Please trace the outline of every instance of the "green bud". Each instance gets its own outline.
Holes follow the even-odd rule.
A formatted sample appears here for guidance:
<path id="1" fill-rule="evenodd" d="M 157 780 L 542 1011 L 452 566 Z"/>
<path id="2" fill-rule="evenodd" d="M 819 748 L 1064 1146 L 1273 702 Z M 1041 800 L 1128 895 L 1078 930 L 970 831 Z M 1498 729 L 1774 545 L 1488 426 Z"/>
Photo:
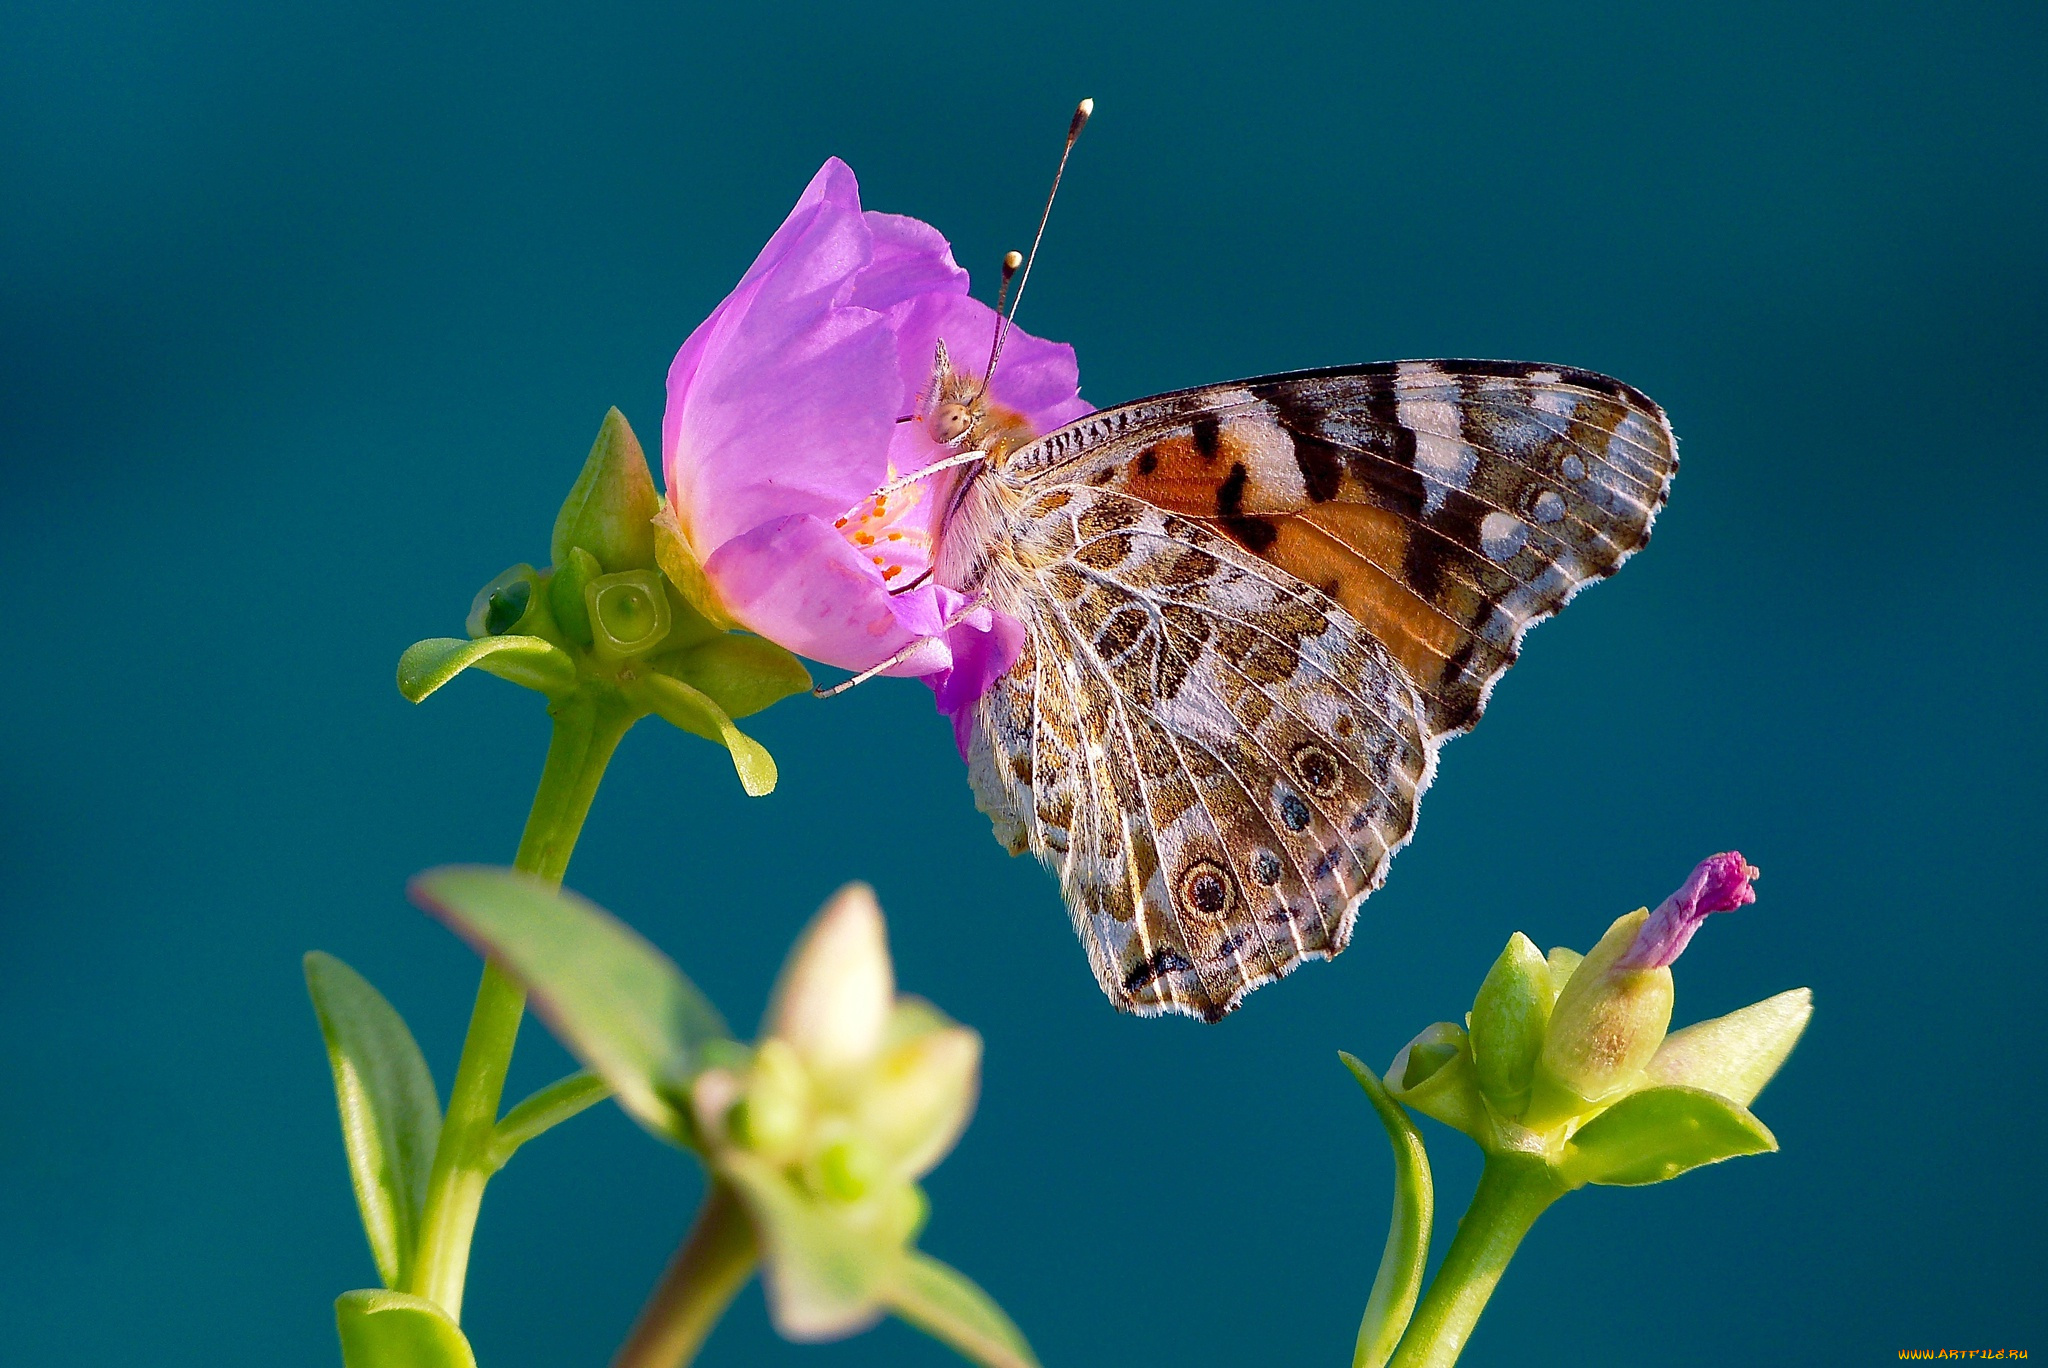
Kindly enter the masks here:
<path id="1" fill-rule="evenodd" d="M 658 573 L 651 570 L 632 570 L 598 577 L 584 586 L 584 593 L 594 645 L 600 654 L 622 659 L 640 656 L 659 647 L 668 634 L 671 622 L 668 598 Z"/>
<path id="2" fill-rule="evenodd" d="M 473 639 L 512 634 L 525 629 L 539 597 L 540 577 L 533 567 L 523 563 L 507 569 L 479 590 L 473 601 L 466 624 L 469 636 Z"/>
<path id="3" fill-rule="evenodd" d="M 1535 1130 L 1549 1130 L 1577 1116 L 1583 1116 L 1635 1087 L 1667 1033 L 1673 1005 L 1672 977 L 1669 968 L 1627 969 L 1614 964 L 1632 947 L 1649 913 L 1641 909 L 1616 920 L 1558 993 L 1535 1074 L 1531 1101 L 1524 1124 Z"/>
<path id="4" fill-rule="evenodd" d="M 1550 973 L 1553 1002 L 1585 958 L 1580 953 L 1567 947 L 1553 947 L 1548 953 L 1547 962 Z"/>
<path id="5" fill-rule="evenodd" d="M 595 556 L 604 571 L 651 570 L 656 566 L 654 520 L 660 506 L 646 458 L 628 423 L 618 409 L 612 408 L 607 414 L 583 468 L 555 520 L 550 547 L 551 560 L 558 569 L 564 565 L 571 548 L 580 546 Z"/>
<path id="6" fill-rule="evenodd" d="M 549 583 L 549 599 L 556 619 L 564 634 L 577 644 L 588 647 L 593 644 L 593 633 L 585 591 L 591 582 L 602 576 L 602 568 L 594 555 L 580 547 L 571 547 L 558 561 Z"/>
<path id="7" fill-rule="evenodd" d="M 820 1154 L 817 1163 L 818 1186 L 823 1195 L 835 1201 L 852 1202 L 863 1198 L 885 1174 L 884 1165 L 874 1148 L 856 1136 L 848 1136 L 828 1145 Z"/>
<path id="8" fill-rule="evenodd" d="M 1484 1145 L 1489 1144 L 1493 1129 L 1484 1100 L 1479 1091 L 1466 1031 L 1453 1023 L 1439 1022 L 1425 1029 L 1398 1054 L 1387 1071 L 1385 1085 L 1392 1096 L 1406 1106 L 1462 1131 Z"/>
<path id="9" fill-rule="evenodd" d="M 809 1081 L 800 1059 L 786 1043 L 772 1038 L 760 1042 L 744 1095 L 727 1113 L 727 1127 L 733 1144 L 770 1158 L 786 1156 L 796 1148 L 809 1125 Z"/>
<path id="10" fill-rule="evenodd" d="M 1485 978 L 1476 996 L 1470 1018 L 1470 1045 L 1478 1086 L 1500 1115 L 1511 1118 L 1519 1116 L 1529 1101 L 1532 1077 L 1555 996 L 1549 966 L 1533 942 L 1519 932 L 1515 933 Z"/>

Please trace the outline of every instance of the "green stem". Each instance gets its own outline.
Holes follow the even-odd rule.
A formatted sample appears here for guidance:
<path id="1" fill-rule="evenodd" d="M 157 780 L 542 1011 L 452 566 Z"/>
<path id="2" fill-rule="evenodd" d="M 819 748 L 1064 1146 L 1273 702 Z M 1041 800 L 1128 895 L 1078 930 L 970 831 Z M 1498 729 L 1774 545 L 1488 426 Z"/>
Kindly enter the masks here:
<path id="1" fill-rule="evenodd" d="M 720 1316 L 754 1271 L 759 1251 L 751 1222 L 731 1187 L 714 1177 L 688 1238 L 675 1254 L 626 1341 L 613 1361 L 613 1368 L 682 1368 L 690 1363 Z"/>
<path id="2" fill-rule="evenodd" d="M 1566 1190 L 1549 1167 L 1534 1156 L 1489 1155 L 1471 1205 L 1461 1221 L 1449 1251 L 1413 1317 L 1389 1368 L 1448 1368 L 1456 1362 L 1516 1249 L 1539 1215 Z"/>
<path id="3" fill-rule="evenodd" d="M 494 1132 L 505 1079 L 523 1013 L 525 991 L 493 962 L 486 962 L 432 1165 L 409 1291 L 433 1301 L 459 1323 L 469 1251 L 485 1186 L 494 1170 Z M 513 866 L 559 884 L 609 759 L 636 715 L 620 703 L 579 693 L 551 705 L 554 727 L 542 775 Z"/>

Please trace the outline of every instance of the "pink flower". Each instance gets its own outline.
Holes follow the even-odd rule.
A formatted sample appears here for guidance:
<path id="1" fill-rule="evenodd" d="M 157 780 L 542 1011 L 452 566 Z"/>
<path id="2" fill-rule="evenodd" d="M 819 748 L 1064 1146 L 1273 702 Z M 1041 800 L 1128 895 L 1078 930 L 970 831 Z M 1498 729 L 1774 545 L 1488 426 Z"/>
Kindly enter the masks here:
<path id="1" fill-rule="evenodd" d="M 684 535 L 726 612 L 743 626 L 800 654 L 847 670 L 867 670 L 917 642 L 917 649 L 886 673 L 927 678 L 964 751 L 972 704 L 1020 654 L 1022 625 L 932 582 L 893 596 L 889 590 L 914 583 L 929 569 L 942 476 L 873 502 L 870 493 L 946 454 L 910 416 L 930 377 L 936 344 L 943 339 L 958 370 L 978 372 L 986 365 L 997 321 L 990 307 L 968 296 L 968 279 L 938 231 L 914 218 L 861 211 L 853 172 L 835 158 L 824 165 L 736 288 L 689 337 L 671 366 L 662 437 L 668 496 Z M 1072 349 L 1012 331 L 991 389 L 994 401 L 1018 411 L 1041 435 L 1086 413 Z"/>
<path id="2" fill-rule="evenodd" d="M 1733 910 L 1757 900 L 1751 883 L 1760 872 L 1747 864 L 1739 851 L 1712 855 L 1698 865 L 1682 886 L 1651 912 L 1630 948 L 1615 962 L 1618 969 L 1638 970 L 1664 968 L 1676 961 L 1708 914 Z"/>

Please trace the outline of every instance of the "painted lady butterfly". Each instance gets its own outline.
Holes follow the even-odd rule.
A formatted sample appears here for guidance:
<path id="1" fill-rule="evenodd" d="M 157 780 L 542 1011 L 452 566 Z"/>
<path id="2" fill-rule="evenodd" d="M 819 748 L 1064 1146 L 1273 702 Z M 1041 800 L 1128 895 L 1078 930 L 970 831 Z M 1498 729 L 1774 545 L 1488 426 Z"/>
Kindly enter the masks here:
<path id="1" fill-rule="evenodd" d="M 1102 410 L 1040 438 L 987 398 L 987 377 L 955 374 L 942 347 L 919 418 L 969 468 L 949 492 L 933 564 L 938 580 L 1024 624 L 1023 655 L 978 703 L 969 750 L 970 782 L 999 839 L 1015 854 L 1030 849 L 1056 874 L 1102 989 L 1121 1010 L 1221 1018 L 1255 988 L 1346 947 L 1358 908 L 1410 836 L 1444 741 L 1473 727 L 1528 630 L 1645 545 L 1676 470 L 1675 438 L 1659 405 L 1616 379 L 1566 367 L 1478 360 L 1405 361 L 1293 373 L 1193 389 Z"/>

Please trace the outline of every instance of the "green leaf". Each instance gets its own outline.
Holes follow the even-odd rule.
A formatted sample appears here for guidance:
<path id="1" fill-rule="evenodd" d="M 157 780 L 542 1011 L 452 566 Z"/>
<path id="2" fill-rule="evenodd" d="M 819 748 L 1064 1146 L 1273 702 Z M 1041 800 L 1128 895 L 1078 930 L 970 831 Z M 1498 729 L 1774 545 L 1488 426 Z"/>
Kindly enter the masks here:
<path id="1" fill-rule="evenodd" d="M 690 1122 L 675 1094 L 699 1066 L 703 1047 L 730 1034 L 718 1013 L 667 957 L 624 924 L 581 897 L 518 871 L 480 866 L 448 866 L 416 876 L 409 887 L 413 899 L 526 985 L 540 1014 L 579 1061 L 610 1084 L 623 1108 L 650 1131 L 674 1143 L 687 1143 Z"/>
<path id="2" fill-rule="evenodd" d="M 1811 990 L 1799 987 L 1724 1016 L 1689 1026 L 1666 1037 L 1644 1073 L 1650 1084 L 1673 1084 L 1702 1089 L 1748 1106 L 1783 1063 L 1802 1034 L 1812 1015 Z"/>
<path id="3" fill-rule="evenodd" d="M 398 686 L 402 695 L 414 704 L 422 701 L 463 670 L 474 665 L 517 684 L 556 696 L 573 688 L 576 678 L 575 664 L 567 654 L 541 637 L 502 635 L 469 640 L 439 638 L 417 641 L 404 652 L 398 665 Z"/>
<path id="4" fill-rule="evenodd" d="M 727 633 L 696 646 L 674 657 L 669 672 L 707 694 L 733 719 L 751 715 L 786 697 L 812 688 L 812 677 L 800 661 L 788 651 L 763 637 Z"/>
<path id="5" fill-rule="evenodd" d="M 843 1203 L 803 1190 L 785 1169 L 754 1154 L 730 1149 L 719 1152 L 720 1169 L 745 1204 L 762 1247 L 762 1270 L 772 1318 L 779 1333 L 795 1341 L 820 1341 L 840 1338 L 867 1328 L 880 1318 L 906 1255 L 904 1225 L 890 1208 L 891 1201 L 917 1191 L 907 1183 L 854 1203 Z"/>
<path id="6" fill-rule="evenodd" d="M 336 1301 L 336 1317 L 345 1368 L 476 1368 L 476 1359 L 463 1333 L 439 1306 L 424 1298 L 392 1291 L 368 1290 L 347 1292 Z"/>
<path id="7" fill-rule="evenodd" d="M 1776 1138 L 1746 1108 L 1723 1097 L 1694 1088 L 1663 1085 L 1633 1092 L 1586 1123 L 1567 1146 L 1558 1171 L 1568 1184 L 1641 1185 L 1667 1180 L 1690 1169 L 1737 1156 L 1777 1150 Z"/>
<path id="8" fill-rule="evenodd" d="M 381 1278 L 387 1286 L 401 1286 L 409 1275 L 431 1164 L 442 1123 L 436 1088 L 422 1054 L 402 1018 L 370 984 L 341 960 L 316 950 L 304 956 L 305 976 L 330 1060 L 346 1154 L 364 1228 Z"/>
<path id="9" fill-rule="evenodd" d="M 948 1345 L 969 1360 L 993 1368 L 1037 1368 L 1038 1362 L 1017 1326 L 984 1291 L 964 1275 L 927 1255 L 912 1249 L 897 1267 L 895 1280 L 884 1293 L 891 1310 L 903 1320 Z"/>
<path id="10" fill-rule="evenodd" d="M 1354 1368 L 1384 1368 L 1399 1344 L 1416 1307 L 1428 1256 L 1433 1216 L 1433 1180 L 1422 1138 L 1399 1104 L 1370 1069 L 1352 1055 L 1340 1051 L 1340 1058 L 1367 1094 L 1388 1135 L 1394 1153 L 1395 1181 L 1390 1227 L 1379 1269 L 1361 1322 L 1354 1353 Z"/>
<path id="11" fill-rule="evenodd" d="M 603 1079 L 586 1072 L 578 1072 L 540 1089 L 515 1106 L 501 1118 L 494 1129 L 491 1156 L 492 1168 L 501 1167 L 521 1145 L 611 1095 L 611 1088 Z"/>
<path id="12" fill-rule="evenodd" d="M 646 672 L 620 687 L 629 699 L 680 728 L 724 746 L 728 750 L 743 787 L 750 796 L 763 796 L 773 791 L 778 777 L 774 760 L 764 748 L 740 731 L 723 709 L 701 690 L 665 674 Z"/>
<path id="13" fill-rule="evenodd" d="M 577 481 L 559 511 L 552 531 L 550 551 L 552 563 L 561 568 L 571 547 L 584 547 L 610 573 L 636 569 L 652 569 L 656 566 L 654 520 L 661 506 L 643 450 L 623 414 L 615 407 L 608 411 Z"/>

